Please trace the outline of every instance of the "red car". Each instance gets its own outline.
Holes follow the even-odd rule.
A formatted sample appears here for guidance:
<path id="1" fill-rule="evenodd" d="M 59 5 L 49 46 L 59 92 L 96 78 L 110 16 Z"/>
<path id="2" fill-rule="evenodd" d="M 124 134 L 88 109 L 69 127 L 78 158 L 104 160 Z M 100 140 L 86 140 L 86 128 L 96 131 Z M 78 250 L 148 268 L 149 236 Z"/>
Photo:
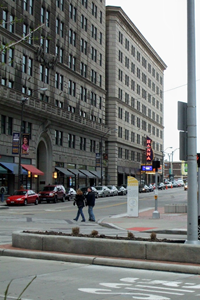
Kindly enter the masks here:
<path id="1" fill-rule="evenodd" d="M 28 190 L 25 189 L 21 190 L 17 190 L 12 194 L 14 195 L 9 196 L 6 201 L 7 205 L 16 204 L 21 204 L 26 205 L 32 203 L 34 203 L 36 206 L 38 203 L 38 194 L 37 194 L 32 190 Z"/>

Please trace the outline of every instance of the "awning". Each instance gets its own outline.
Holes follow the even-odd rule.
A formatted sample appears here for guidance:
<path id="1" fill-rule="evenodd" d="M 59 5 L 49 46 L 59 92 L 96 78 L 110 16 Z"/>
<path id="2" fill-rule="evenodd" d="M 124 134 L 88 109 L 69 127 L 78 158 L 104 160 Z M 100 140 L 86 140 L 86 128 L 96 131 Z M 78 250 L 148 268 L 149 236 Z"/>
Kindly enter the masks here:
<path id="1" fill-rule="evenodd" d="M 61 167 L 55 167 L 55 169 L 66 175 L 68 177 L 74 177 L 75 175 L 66 169 Z"/>
<path id="2" fill-rule="evenodd" d="M 14 163 L 4 162 L 0 162 L 0 165 L 7 170 L 11 171 L 13 174 L 17 175 L 18 173 L 18 164 Z M 21 168 L 21 174 L 23 171 L 23 175 L 27 175 L 27 171 Z"/>
<path id="3" fill-rule="evenodd" d="M 96 175 L 94 176 L 100 179 L 101 177 L 100 172 L 96 171 L 92 171 L 94 170 L 88 172 L 92 173 L 90 174 Z"/>
<path id="4" fill-rule="evenodd" d="M 77 177 L 82 178 L 86 178 L 86 175 L 85 175 L 78 170 L 76 169 L 67 169 L 68 171 L 72 173 Z"/>
<path id="5" fill-rule="evenodd" d="M 29 171 L 34 175 L 44 175 L 44 173 L 35 167 L 31 165 L 21 164 L 22 167 L 28 171 Z"/>
<path id="6" fill-rule="evenodd" d="M 89 178 L 96 178 L 96 176 L 88 171 L 89 170 L 84 170 L 80 169 L 79 171 Z"/>

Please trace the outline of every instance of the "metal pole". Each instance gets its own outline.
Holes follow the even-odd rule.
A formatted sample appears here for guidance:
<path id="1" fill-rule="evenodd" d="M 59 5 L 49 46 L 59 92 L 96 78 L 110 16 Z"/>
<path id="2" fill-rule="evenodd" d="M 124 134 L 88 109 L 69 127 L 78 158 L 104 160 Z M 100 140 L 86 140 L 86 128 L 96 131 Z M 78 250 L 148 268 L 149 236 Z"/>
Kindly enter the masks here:
<path id="1" fill-rule="evenodd" d="M 21 111 L 20 129 L 19 136 L 19 158 L 18 173 L 18 189 L 20 189 L 21 183 L 21 155 L 22 139 L 22 132 L 23 120 L 23 116 L 24 104 L 26 100 L 27 99 L 23 99 L 21 103 L 22 106 Z"/>
<path id="2" fill-rule="evenodd" d="M 195 9 L 194 0 L 187 0 L 187 38 L 188 60 L 188 94 L 187 111 L 187 115 L 188 145 L 188 181 L 187 204 L 187 239 L 186 244 L 198 244 L 198 219 L 197 212 L 198 214 L 197 195 L 197 163 L 196 158 L 197 152 L 197 148 L 196 117 L 196 75 L 195 46 Z"/>
<path id="3" fill-rule="evenodd" d="M 100 143 L 100 153 L 101 165 L 100 163 L 101 169 L 101 185 L 103 185 L 103 172 L 102 167 L 103 169 L 102 162 L 102 154 L 103 156 L 102 151 L 102 138 L 101 136 Z"/>
<path id="4" fill-rule="evenodd" d="M 158 189 L 157 185 L 158 181 L 158 176 L 157 167 L 156 169 L 155 184 L 156 185 L 154 199 L 155 197 L 155 210 L 152 215 L 153 220 L 154 219 L 158 219 L 160 218 L 160 214 L 157 209 L 158 209 Z"/>

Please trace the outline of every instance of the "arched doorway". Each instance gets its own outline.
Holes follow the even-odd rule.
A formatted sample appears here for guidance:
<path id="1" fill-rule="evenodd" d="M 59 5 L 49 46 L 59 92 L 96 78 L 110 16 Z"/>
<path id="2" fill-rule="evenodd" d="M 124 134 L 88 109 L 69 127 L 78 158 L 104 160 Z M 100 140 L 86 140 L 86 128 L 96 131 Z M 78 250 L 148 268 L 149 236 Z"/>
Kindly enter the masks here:
<path id="1" fill-rule="evenodd" d="M 37 168 L 44 172 L 44 176 L 41 176 L 39 177 L 37 187 L 38 191 L 40 190 L 46 185 L 50 183 L 51 185 L 52 181 L 52 147 L 50 139 L 48 135 L 46 134 L 42 134 L 39 140 L 38 146 L 37 149 Z"/>

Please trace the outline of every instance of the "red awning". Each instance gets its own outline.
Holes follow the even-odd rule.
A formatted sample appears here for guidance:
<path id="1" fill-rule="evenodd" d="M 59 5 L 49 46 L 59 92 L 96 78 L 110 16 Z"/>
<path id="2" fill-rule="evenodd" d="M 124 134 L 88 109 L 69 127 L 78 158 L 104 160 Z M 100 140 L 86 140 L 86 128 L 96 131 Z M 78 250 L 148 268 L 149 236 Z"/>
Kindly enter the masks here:
<path id="1" fill-rule="evenodd" d="M 23 164 L 21 164 L 22 167 L 28 171 L 29 171 L 34 175 L 44 175 L 44 173 L 35 167 L 31 165 Z"/>

